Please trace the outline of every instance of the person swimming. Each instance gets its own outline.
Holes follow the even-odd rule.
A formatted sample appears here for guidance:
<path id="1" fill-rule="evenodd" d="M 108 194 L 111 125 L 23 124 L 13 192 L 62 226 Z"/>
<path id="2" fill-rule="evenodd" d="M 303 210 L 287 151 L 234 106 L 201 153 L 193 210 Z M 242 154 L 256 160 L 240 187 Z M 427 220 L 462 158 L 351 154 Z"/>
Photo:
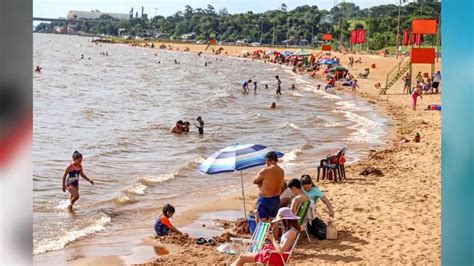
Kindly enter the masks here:
<path id="1" fill-rule="evenodd" d="M 184 124 L 182 120 L 180 120 L 176 122 L 175 126 L 174 126 L 170 129 L 170 133 L 174 133 L 181 134 L 183 131 Z"/>
<path id="2" fill-rule="evenodd" d="M 84 59 L 84 55 L 82 53 L 81 55 L 81 59 Z"/>
<path id="3" fill-rule="evenodd" d="M 273 102 L 270 107 L 271 109 L 275 109 L 276 108 L 276 104 L 277 103 Z"/>
<path id="4" fill-rule="evenodd" d="M 36 72 L 40 73 L 42 69 L 41 67 L 37 65 L 36 70 L 35 68 L 35 72 Z"/>
<path id="5" fill-rule="evenodd" d="M 70 204 L 68 208 L 71 210 L 73 205 L 79 198 L 79 176 L 83 177 L 86 180 L 91 184 L 94 185 L 94 181 L 86 176 L 83 171 L 82 164 L 83 155 L 77 151 L 75 151 L 72 156 L 73 162 L 67 167 L 63 176 L 62 183 L 62 189 L 64 193 L 67 189 L 70 193 Z"/>
<path id="6" fill-rule="evenodd" d="M 183 132 L 189 132 L 190 128 L 189 130 L 190 124 L 190 122 L 186 121 L 185 123 L 184 121 Z"/>
<path id="7" fill-rule="evenodd" d="M 202 116 L 200 116 L 195 119 L 198 121 L 199 125 L 195 124 L 194 122 L 194 124 L 198 129 L 200 135 L 202 135 L 204 132 L 204 122 L 201 117 Z"/>
<path id="8" fill-rule="evenodd" d="M 292 84 L 291 89 L 292 90 L 296 90 L 296 88 L 294 84 Z"/>

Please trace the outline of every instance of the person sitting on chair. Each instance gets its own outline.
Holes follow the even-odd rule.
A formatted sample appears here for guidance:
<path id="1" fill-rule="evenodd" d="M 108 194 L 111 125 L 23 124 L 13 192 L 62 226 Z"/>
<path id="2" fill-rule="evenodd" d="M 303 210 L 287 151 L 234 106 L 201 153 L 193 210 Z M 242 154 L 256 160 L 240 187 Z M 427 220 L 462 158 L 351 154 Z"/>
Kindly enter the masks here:
<path id="1" fill-rule="evenodd" d="M 301 232 L 301 228 L 298 222 L 299 217 L 293 214 L 290 208 L 284 207 L 279 209 L 276 218 L 272 222 L 273 226 L 272 233 L 268 233 L 267 237 L 273 244 L 265 244 L 263 248 L 258 253 L 254 252 L 241 253 L 237 259 L 230 265 L 235 266 L 240 266 L 246 263 L 253 263 L 258 262 L 270 265 L 281 265 L 286 264 L 289 255 L 284 253 L 290 251 L 291 251 L 300 232 Z M 281 222 L 283 225 L 284 231 L 279 242 L 275 240 L 275 236 L 279 234 L 281 229 L 278 226 L 277 222 Z M 282 261 L 280 253 L 285 261 Z"/>
<path id="2" fill-rule="evenodd" d="M 289 181 L 288 186 L 295 197 L 293 199 L 291 203 L 291 209 L 294 214 L 296 214 L 301 203 L 303 203 L 311 199 L 309 199 L 309 198 L 304 191 L 303 192 L 301 181 L 295 178 Z"/>
<path id="3" fill-rule="evenodd" d="M 285 207 L 289 207 L 292 199 L 293 195 L 290 189 L 291 188 L 288 188 L 286 181 L 284 181 L 281 189 L 280 200 L 279 208 Z"/>
<path id="4" fill-rule="evenodd" d="M 331 202 L 328 199 L 323 192 L 321 192 L 319 188 L 313 183 L 311 178 L 309 175 L 305 174 L 301 176 L 301 181 L 303 188 L 303 189 L 307 196 L 316 204 L 316 203 L 319 198 L 326 206 L 328 210 L 329 216 L 334 219 L 334 213 Z"/>

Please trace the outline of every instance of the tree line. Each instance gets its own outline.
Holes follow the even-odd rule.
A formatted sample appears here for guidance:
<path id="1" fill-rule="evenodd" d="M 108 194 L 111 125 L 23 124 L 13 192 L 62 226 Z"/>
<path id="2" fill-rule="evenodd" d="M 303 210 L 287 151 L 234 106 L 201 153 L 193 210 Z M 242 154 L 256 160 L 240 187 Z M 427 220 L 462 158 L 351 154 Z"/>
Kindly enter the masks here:
<path id="1" fill-rule="evenodd" d="M 240 41 L 253 42 L 259 42 L 263 44 L 281 44 L 286 41 L 297 44 L 305 43 L 316 45 L 320 42 L 322 33 L 332 33 L 333 42 L 344 45 L 348 44 L 351 30 L 358 28 L 366 29 L 369 49 L 376 50 L 396 45 L 396 40 L 399 6 L 392 4 L 375 6 L 363 9 L 351 2 L 343 2 L 328 10 L 321 10 L 315 5 L 303 5 L 289 11 L 285 4 L 281 4 L 280 9 L 257 13 L 251 12 L 235 14 L 231 14 L 224 8 L 216 11 L 213 6 L 208 5 L 206 9 L 196 8 L 186 5 L 183 11 L 179 11 L 169 17 L 157 16 L 150 19 L 131 16 L 129 20 L 120 20 L 104 15 L 100 18 L 100 22 L 93 23 L 87 20 L 77 20 L 74 26 L 77 31 L 94 34 L 102 34 L 115 36 L 119 34 L 119 28 L 127 35 L 144 37 L 150 37 L 158 35 L 174 39 L 181 39 L 182 34 L 194 32 L 196 40 L 207 40 L 215 38 L 219 41 L 232 42 Z M 436 0 L 418 0 L 402 5 L 400 12 L 400 32 L 411 27 L 411 21 L 416 18 L 430 18 L 439 19 L 440 15 L 441 3 Z M 55 26 L 65 26 L 62 22 L 40 23 L 36 28 L 36 32 L 52 32 Z M 427 45 L 436 45 L 436 38 L 428 35 L 423 42 Z"/>

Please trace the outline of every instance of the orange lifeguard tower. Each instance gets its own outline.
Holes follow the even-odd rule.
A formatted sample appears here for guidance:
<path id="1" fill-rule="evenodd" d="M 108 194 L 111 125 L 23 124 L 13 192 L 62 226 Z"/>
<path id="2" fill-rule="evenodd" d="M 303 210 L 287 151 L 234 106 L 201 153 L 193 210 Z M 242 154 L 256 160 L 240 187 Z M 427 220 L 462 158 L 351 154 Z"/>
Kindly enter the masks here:
<path id="1" fill-rule="evenodd" d="M 412 64 L 431 64 L 431 77 L 434 73 L 435 61 L 436 53 L 434 48 L 419 48 L 411 48 L 410 57 L 406 57 L 401 60 L 387 75 L 385 87 L 381 88 L 380 94 L 386 94 L 386 91 L 391 87 L 408 71 L 410 71 L 410 77 L 414 78 L 413 77 L 412 72 Z M 430 35 L 437 35 L 437 21 L 434 19 L 416 19 L 412 21 L 412 33 Z"/>

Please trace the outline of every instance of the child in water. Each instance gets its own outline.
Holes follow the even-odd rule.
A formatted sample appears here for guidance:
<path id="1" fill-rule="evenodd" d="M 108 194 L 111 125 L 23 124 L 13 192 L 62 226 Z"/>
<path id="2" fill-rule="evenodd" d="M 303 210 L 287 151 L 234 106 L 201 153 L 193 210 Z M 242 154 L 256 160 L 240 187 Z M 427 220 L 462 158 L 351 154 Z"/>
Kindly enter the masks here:
<path id="1" fill-rule="evenodd" d="M 194 123 L 194 124 L 198 129 L 200 135 L 204 133 L 204 122 L 201 117 L 200 115 L 199 117 L 196 118 L 198 119 L 196 119 L 199 124 L 200 125 L 198 125 Z"/>
<path id="2" fill-rule="evenodd" d="M 162 213 L 156 221 L 154 227 L 155 231 L 158 236 L 163 236 L 168 235 L 170 230 L 173 232 L 180 234 L 186 237 L 189 235 L 187 233 L 183 233 L 181 232 L 172 225 L 169 220 L 174 214 L 175 213 L 175 209 L 172 205 L 168 204 L 167 204 L 162 208 Z"/>
<path id="3" fill-rule="evenodd" d="M 67 189 L 70 193 L 70 202 L 69 209 L 72 209 L 73 204 L 79 199 L 79 176 L 83 177 L 86 180 L 91 184 L 94 185 L 94 181 L 86 176 L 83 171 L 82 164 L 83 155 L 77 151 L 75 151 L 72 156 L 73 162 L 67 167 L 63 176 L 62 183 L 62 189 L 64 193 Z"/>

